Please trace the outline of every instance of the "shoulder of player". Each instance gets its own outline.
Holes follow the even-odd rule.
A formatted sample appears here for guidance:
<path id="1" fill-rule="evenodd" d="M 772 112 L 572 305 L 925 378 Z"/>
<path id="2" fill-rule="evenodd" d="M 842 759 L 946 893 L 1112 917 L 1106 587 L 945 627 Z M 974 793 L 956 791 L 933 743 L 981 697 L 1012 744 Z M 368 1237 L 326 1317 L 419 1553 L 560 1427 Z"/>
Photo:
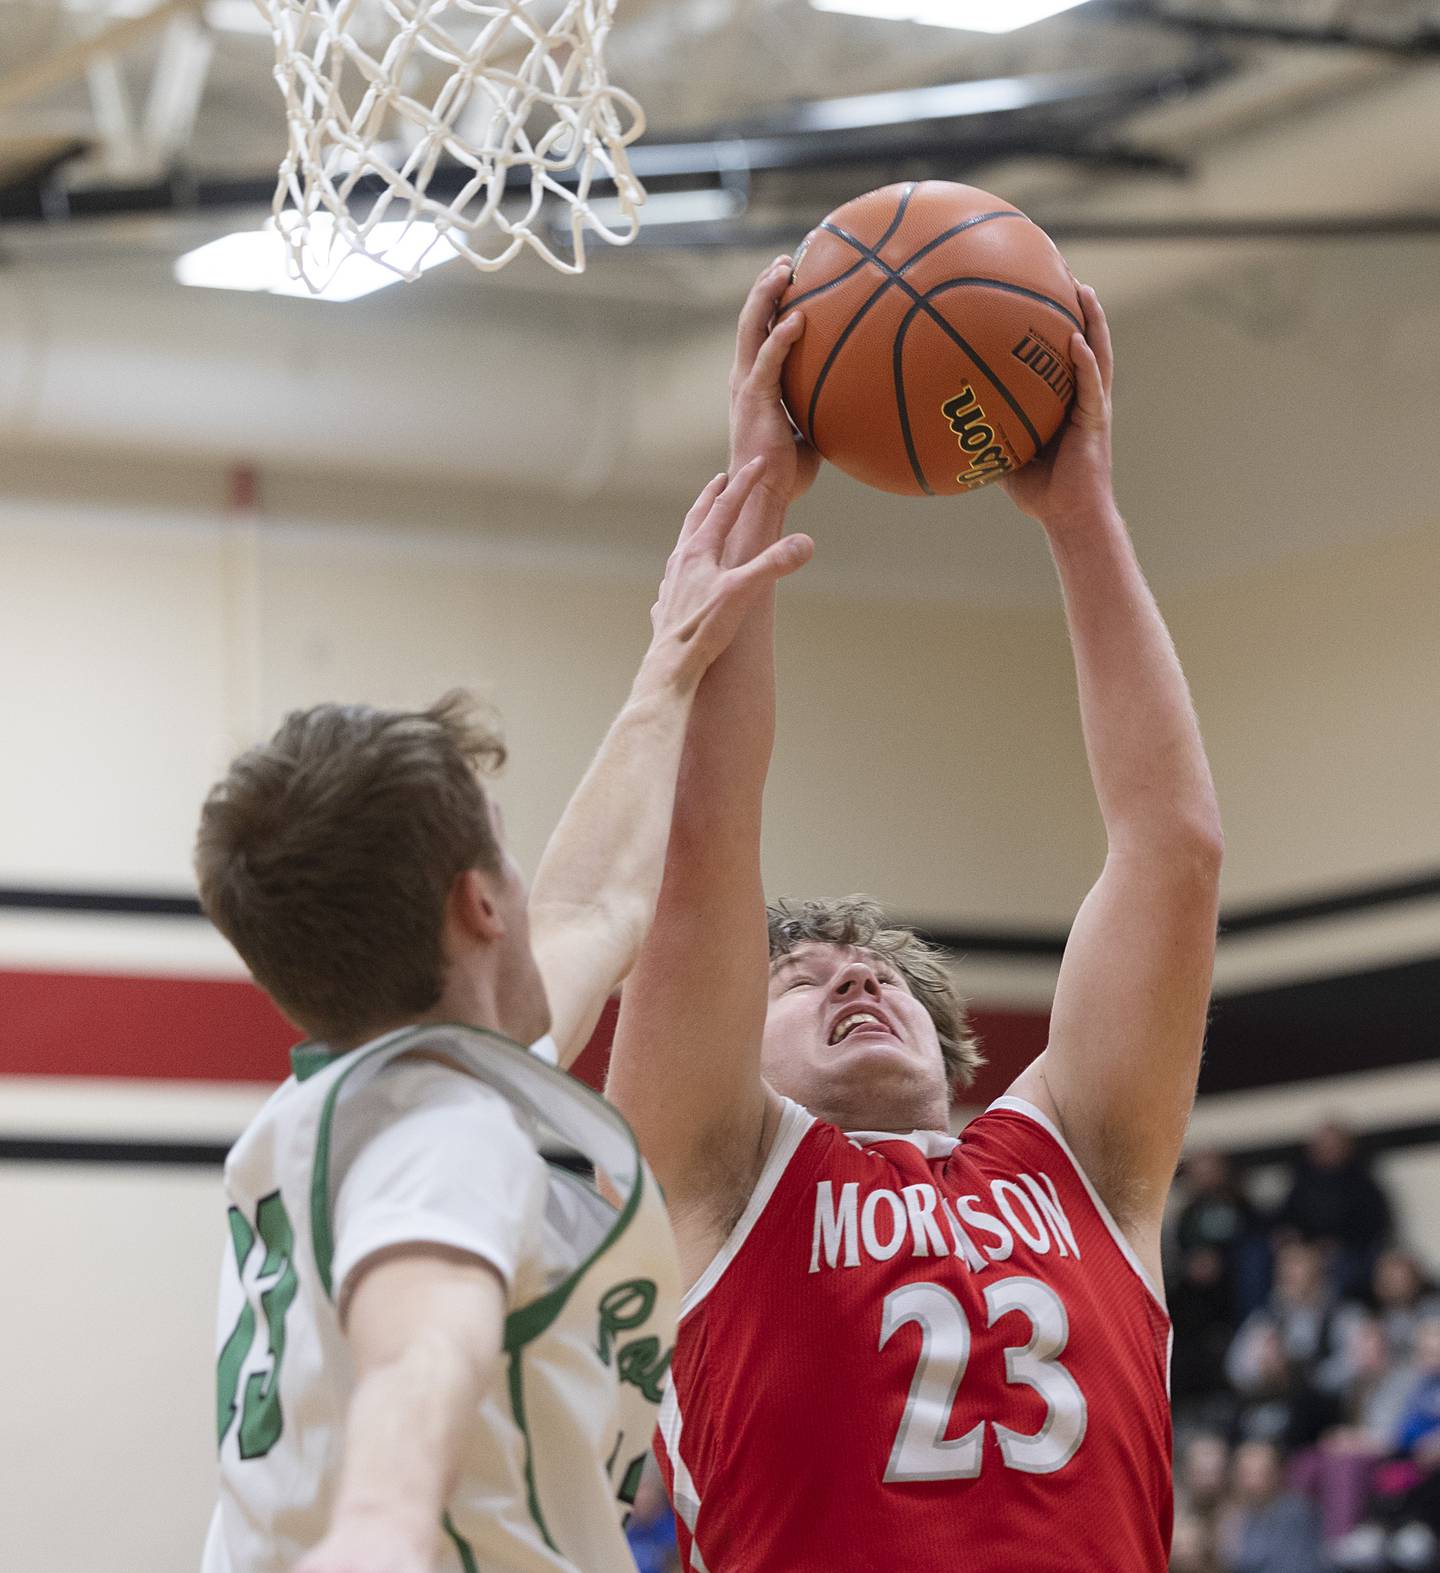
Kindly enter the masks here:
<path id="1" fill-rule="evenodd" d="M 1038 1172 L 1045 1162 L 1044 1177 L 1065 1187 L 1096 1220 L 1163 1311 L 1165 1303 L 1160 1286 L 1159 1225 L 1145 1217 L 1139 1204 L 1126 1205 L 1130 1198 L 1123 1176 L 1103 1172 L 1096 1174 L 1078 1158 L 1054 1112 L 1012 1091 L 996 1100 L 963 1130 L 960 1152 L 968 1162 L 980 1164 L 982 1172 L 1002 1173 L 1026 1165 Z"/>
<path id="2" fill-rule="evenodd" d="M 710 1141 L 697 1145 L 697 1156 L 679 1183 L 666 1187 L 667 1206 L 692 1296 L 702 1281 L 716 1279 L 753 1230 L 777 1190 L 785 1183 L 805 1183 L 806 1176 L 795 1177 L 796 1159 L 802 1148 L 810 1155 L 804 1170 L 824 1164 L 823 1155 L 833 1140 L 845 1141 L 837 1130 L 767 1087 L 764 1118 L 758 1131 L 747 1134 L 714 1132 Z"/>

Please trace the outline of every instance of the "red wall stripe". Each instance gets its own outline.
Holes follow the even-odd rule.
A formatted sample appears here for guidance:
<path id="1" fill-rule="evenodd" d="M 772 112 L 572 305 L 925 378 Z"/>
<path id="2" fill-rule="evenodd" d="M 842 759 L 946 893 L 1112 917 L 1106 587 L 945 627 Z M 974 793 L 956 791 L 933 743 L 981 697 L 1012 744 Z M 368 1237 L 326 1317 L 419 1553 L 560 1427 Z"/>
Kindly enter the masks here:
<path id="1" fill-rule="evenodd" d="M 259 989 L 247 981 L 60 972 L 0 972 L 0 1075 L 278 1083 L 289 1071 L 289 1048 L 300 1036 Z M 989 1062 L 965 1101 L 980 1103 L 1000 1094 L 1023 1066 L 1043 1048 L 1049 1021 L 1045 1014 L 978 1011 L 973 1017 Z M 612 1002 L 575 1067 L 575 1073 L 595 1087 L 602 1084 L 617 1013 Z"/>
<path id="2" fill-rule="evenodd" d="M 301 1036 L 249 981 L 51 972 L 0 972 L 0 1074 L 144 1079 L 278 1082 L 288 1073 L 288 1049 Z"/>

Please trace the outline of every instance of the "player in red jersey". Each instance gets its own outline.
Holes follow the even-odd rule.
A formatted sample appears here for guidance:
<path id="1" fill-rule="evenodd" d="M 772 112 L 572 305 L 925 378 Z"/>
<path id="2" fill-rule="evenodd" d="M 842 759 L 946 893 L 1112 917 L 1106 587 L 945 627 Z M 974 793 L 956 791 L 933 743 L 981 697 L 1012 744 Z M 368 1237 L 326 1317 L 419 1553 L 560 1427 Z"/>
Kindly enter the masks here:
<path id="1" fill-rule="evenodd" d="M 756 612 L 705 681 L 692 717 L 659 915 L 623 1000 L 608 1091 L 631 1121 L 666 1191 L 689 1285 L 659 1449 L 677 1507 L 686 1569 L 719 1573 L 942 1573 L 1163 1573 L 1171 1523 L 1168 1322 L 1159 1293 L 1161 1215 L 1194 1092 L 1211 979 L 1221 844 L 1214 790 L 1183 675 L 1112 496 L 1110 452 L 1112 353 L 1104 312 L 1084 290 L 1087 336 L 1074 339 L 1079 398 L 1057 444 L 1004 485 L 1020 508 L 1044 525 L 1062 584 L 1092 776 L 1109 840 L 1104 868 L 1074 921 L 1057 983 L 1047 1049 L 957 1141 L 947 1133 L 953 1078 L 975 1060 L 958 1003 L 933 957 L 861 902 L 772 912 L 768 946 L 759 862 L 761 799 L 773 732 L 773 600 Z M 751 371 L 788 275 L 783 260 L 759 280 L 741 317 L 732 403 L 732 461 L 767 454 L 767 491 L 740 526 L 770 540 L 815 467 Z M 770 341 L 767 362 L 802 330 L 790 318 Z"/>

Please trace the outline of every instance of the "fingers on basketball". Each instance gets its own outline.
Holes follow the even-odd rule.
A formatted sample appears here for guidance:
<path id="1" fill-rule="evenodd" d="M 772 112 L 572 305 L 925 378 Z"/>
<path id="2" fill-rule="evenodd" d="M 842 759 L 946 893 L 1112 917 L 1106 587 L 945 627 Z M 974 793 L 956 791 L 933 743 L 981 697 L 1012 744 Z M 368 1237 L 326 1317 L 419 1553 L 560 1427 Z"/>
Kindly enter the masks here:
<path id="1" fill-rule="evenodd" d="M 1077 332 L 1072 337 L 1071 351 L 1075 366 L 1076 386 L 1074 419 L 1092 428 L 1104 424 L 1108 394 L 1096 352 L 1084 336 Z"/>
<path id="2" fill-rule="evenodd" d="M 766 341 L 775 308 L 786 287 L 789 276 L 790 258 L 780 256 L 760 274 L 751 290 L 739 319 L 733 380 L 737 389 L 748 378 L 758 356 Z"/>
<path id="3" fill-rule="evenodd" d="M 770 332 L 755 359 L 749 385 L 753 391 L 768 397 L 778 394 L 782 369 L 790 351 L 803 334 L 805 323 L 804 311 L 796 311 L 785 317 Z"/>
<path id="4" fill-rule="evenodd" d="M 1114 369 L 1113 341 L 1107 317 L 1095 290 L 1088 286 L 1079 286 L 1079 296 L 1086 325 L 1086 338 L 1096 357 L 1105 393 L 1109 394 L 1113 385 Z"/>

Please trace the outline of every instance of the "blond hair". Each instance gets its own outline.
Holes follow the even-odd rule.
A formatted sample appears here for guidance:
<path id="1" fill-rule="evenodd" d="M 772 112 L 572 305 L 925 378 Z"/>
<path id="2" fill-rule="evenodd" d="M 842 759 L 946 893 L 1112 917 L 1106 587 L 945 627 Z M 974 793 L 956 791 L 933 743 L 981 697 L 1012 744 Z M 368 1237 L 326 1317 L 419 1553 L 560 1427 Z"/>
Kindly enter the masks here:
<path id="1" fill-rule="evenodd" d="M 857 947 L 887 960 L 899 971 L 913 995 L 925 1008 L 935 1026 L 949 1086 L 953 1089 L 968 1087 L 985 1061 L 969 1021 L 966 1004 L 945 964 L 942 951 L 906 927 L 889 925 L 881 905 L 870 897 L 857 895 L 839 899 L 796 902 L 782 900 L 767 907 L 771 963 L 803 943 L 817 943 Z"/>

